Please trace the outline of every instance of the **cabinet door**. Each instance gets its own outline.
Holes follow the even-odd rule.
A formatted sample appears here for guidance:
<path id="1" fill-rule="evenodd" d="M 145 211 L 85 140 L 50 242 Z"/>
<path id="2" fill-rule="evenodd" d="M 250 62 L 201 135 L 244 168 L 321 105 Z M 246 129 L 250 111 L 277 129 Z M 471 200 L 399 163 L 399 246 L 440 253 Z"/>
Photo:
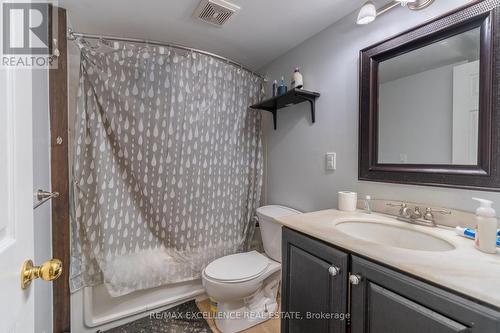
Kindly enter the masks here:
<path id="1" fill-rule="evenodd" d="M 493 310 L 433 286 L 360 258 L 353 257 L 351 273 L 359 278 L 359 283 L 351 285 L 351 325 L 352 333 L 424 333 L 492 333 L 500 331 L 500 314 Z"/>
<path id="2" fill-rule="evenodd" d="M 283 228 L 282 274 L 282 310 L 285 314 L 281 323 L 281 333 L 346 333 L 347 320 L 345 316 L 347 309 L 348 255 L 321 242 L 286 228 Z"/>

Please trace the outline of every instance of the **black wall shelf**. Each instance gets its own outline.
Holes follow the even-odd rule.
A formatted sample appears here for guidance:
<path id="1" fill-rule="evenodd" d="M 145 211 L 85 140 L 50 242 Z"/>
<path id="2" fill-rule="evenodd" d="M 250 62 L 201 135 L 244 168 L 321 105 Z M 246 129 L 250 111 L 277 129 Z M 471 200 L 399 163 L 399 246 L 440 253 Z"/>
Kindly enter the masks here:
<path id="1" fill-rule="evenodd" d="M 255 109 L 265 110 L 271 112 L 273 116 L 274 129 L 277 130 L 277 110 L 282 108 L 308 101 L 310 103 L 311 111 L 312 123 L 315 123 L 315 104 L 316 100 L 321 94 L 317 92 L 308 91 L 303 89 L 293 89 L 282 95 L 278 96 L 265 100 L 260 103 L 250 106 L 250 108 Z"/>

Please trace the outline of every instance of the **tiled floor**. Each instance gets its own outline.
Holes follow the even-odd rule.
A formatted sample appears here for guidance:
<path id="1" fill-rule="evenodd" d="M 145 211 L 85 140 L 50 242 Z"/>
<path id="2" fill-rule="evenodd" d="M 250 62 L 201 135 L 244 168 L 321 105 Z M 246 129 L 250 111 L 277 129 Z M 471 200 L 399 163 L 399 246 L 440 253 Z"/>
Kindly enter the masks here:
<path id="1" fill-rule="evenodd" d="M 246 330 L 242 331 L 242 333 L 280 333 L 280 321 L 279 317 L 274 319 L 271 319 L 263 323 L 250 328 Z M 206 299 L 197 303 L 198 307 L 201 312 L 208 312 L 210 308 L 210 304 L 208 299 Z M 220 331 L 216 329 L 215 323 L 212 319 L 207 320 L 210 327 L 214 333 L 220 333 Z"/>

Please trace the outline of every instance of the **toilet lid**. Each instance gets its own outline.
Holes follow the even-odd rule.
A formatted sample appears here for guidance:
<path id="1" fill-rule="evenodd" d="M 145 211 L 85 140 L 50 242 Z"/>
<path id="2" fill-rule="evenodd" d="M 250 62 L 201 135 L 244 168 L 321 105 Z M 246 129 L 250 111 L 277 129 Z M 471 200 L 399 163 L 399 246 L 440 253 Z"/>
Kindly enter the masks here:
<path id="1" fill-rule="evenodd" d="M 269 259 L 256 251 L 249 252 L 230 255 L 217 259 L 209 264 L 205 269 L 205 274 L 210 278 L 225 281 L 240 281 L 249 280 L 261 274 L 267 267 L 269 263 Z"/>

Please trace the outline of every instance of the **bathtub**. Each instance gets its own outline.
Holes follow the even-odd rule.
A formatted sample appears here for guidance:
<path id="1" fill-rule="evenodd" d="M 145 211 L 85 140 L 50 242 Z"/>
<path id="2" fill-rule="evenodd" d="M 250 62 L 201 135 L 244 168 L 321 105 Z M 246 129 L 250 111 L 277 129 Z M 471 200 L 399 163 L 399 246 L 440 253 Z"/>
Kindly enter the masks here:
<path id="1" fill-rule="evenodd" d="M 201 300 L 207 298 L 201 279 L 182 283 L 135 292 L 128 295 L 115 298 L 111 297 L 104 286 L 88 287 L 71 294 L 71 332 L 76 333 L 95 333 L 100 330 L 103 331 L 110 329 L 149 315 L 150 311 L 156 311 L 165 310 L 190 300 Z M 261 236 L 260 228 L 256 227 L 255 232 L 253 236 L 251 250 L 256 250 L 260 252 L 264 252 Z"/>
<path id="2" fill-rule="evenodd" d="M 92 287 L 87 287 L 72 294 L 71 299 L 71 331 L 75 333 L 94 333 L 99 330 L 103 331 L 129 322 L 148 315 L 152 311 L 164 310 L 183 303 L 189 300 L 206 298 L 205 292 L 200 279 L 163 287 L 159 287 L 143 291 L 139 291 L 120 297 L 111 297 L 103 285 Z"/>

